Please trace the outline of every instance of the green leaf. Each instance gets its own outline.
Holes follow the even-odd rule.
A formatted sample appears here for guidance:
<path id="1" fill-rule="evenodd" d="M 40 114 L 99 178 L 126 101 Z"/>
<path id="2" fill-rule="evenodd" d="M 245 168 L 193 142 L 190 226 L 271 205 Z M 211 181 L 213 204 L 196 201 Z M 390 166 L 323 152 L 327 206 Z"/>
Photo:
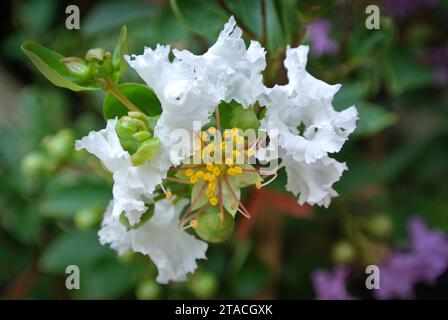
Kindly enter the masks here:
<path id="1" fill-rule="evenodd" d="M 360 136 L 368 136 L 373 135 L 381 131 L 387 127 L 396 123 L 398 119 L 397 115 L 393 113 L 388 111 L 377 105 L 371 103 L 361 102 L 355 102 L 359 115 L 359 119 L 357 123 L 357 127 L 353 135 Z"/>
<path id="2" fill-rule="evenodd" d="M 162 110 L 160 102 L 152 89 L 145 85 L 137 83 L 124 83 L 119 85 L 118 86 L 118 90 L 146 115 L 153 117 L 159 115 Z M 106 95 L 103 105 L 103 114 L 106 119 L 112 119 L 116 117 L 120 118 L 128 113 L 128 108 L 124 105 L 111 94 L 110 93 Z"/>
<path id="3" fill-rule="evenodd" d="M 43 75 L 55 85 L 61 87 L 74 91 L 93 90 L 98 90 L 102 88 L 102 84 L 98 82 L 88 81 L 81 81 L 70 74 L 67 69 L 61 61 L 65 57 L 58 53 L 33 42 L 26 42 L 22 44 L 21 48 L 24 52 Z"/>
<path id="4" fill-rule="evenodd" d="M 299 31 L 298 11 L 297 4 L 297 0 L 282 0 L 284 1 L 277 0 L 273 0 L 274 4 L 275 10 L 283 35 L 285 43 L 291 43 L 294 37 Z"/>
<path id="5" fill-rule="evenodd" d="M 385 69 L 386 73 L 386 79 L 389 89 L 393 95 L 397 96 L 408 90 L 425 87 L 426 86 L 432 86 L 434 82 L 434 72 L 429 68 L 420 64 L 416 61 L 410 58 L 409 55 L 398 50 L 392 50 L 387 64 Z"/>
<path id="6" fill-rule="evenodd" d="M 59 218 L 72 218 L 77 211 L 86 208 L 97 207 L 104 208 L 112 197 L 110 188 L 107 184 L 101 183 L 85 182 L 77 185 L 65 186 L 58 185 L 48 190 L 42 195 L 42 199 L 39 205 L 40 212 L 45 216 Z"/>
<path id="7" fill-rule="evenodd" d="M 127 34 L 127 30 L 126 26 L 123 26 L 121 30 L 120 36 L 115 47 L 112 58 L 112 63 L 114 67 L 118 69 L 118 74 L 113 76 L 116 78 L 115 81 L 118 81 L 120 75 L 124 73 L 127 65 L 125 60 L 124 59 L 124 55 L 129 53 Z"/>
<path id="8" fill-rule="evenodd" d="M 89 231 L 87 232 L 79 232 L 68 234 L 64 234 L 57 238 L 46 247 L 39 261 L 39 267 L 45 272 L 59 274 L 63 274 L 68 265 L 76 265 L 81 269 L 93 266 L 100 261 L 109 258 L 114 257 L 114 252 L 99 243 L 96 231 Z"/>

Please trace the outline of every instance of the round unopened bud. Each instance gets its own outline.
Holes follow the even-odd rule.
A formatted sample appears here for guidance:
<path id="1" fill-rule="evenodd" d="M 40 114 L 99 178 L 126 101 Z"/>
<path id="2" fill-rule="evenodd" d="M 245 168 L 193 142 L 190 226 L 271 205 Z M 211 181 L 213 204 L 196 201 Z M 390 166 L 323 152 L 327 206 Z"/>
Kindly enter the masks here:
<path id="1" fill-rule="evenodd" d="M 146 163 L 150 160 L 157 154 L 160 149 L 160 139 L 156 137 L 149 139 L 145 141 L 139 146 L 137 151 L 131 156 L 131 161 L 134 166 L 138 166 L 142 165 Z"/>
<path id="2" fill-rule="evenodd" d="M 207 242 L 216 243 L 222 242 L 228 239 L 233 232 L 234 228 L 234 219 L 226 210 L 222 216 L 219 209 L 215 207 L 212 207 L 202 213 L 195 219 L 197 224 L 194 229 L 198 236 Z"/>
<path id="3" fill-rule="evenodd" d="M 37 152 L 32 152 L 28 154 L 22 159 L 21 166 L 22 172 L 27 176 L 31 178 L 37 178 L 41 176 L 46 172 L 47 166 L 47 157 L 41 152 L 35 151 Z"/>
<path id="4" fill-rule="evenodd" d="M 66 159 L 73 153 L 75 140 L 75 136 L 74 132 L 70 129 L 63 129 L 53 136 L 47 137 L 43 139 L 43 145 L 47 152 L 51 156 L 58 160 Z"/>
<path id="5" fill-rule="evenodd" d="M 393 222 L 391 218 L 386 214 L 376 214 L 370 219 L 369 220 L 367 226 L 368 231 L 374 236 L 380 238 L 387 238 L 391 233 L 393 229 Z"/>
<path id="6" fill-rule="evenodd" d="M 91 208 L 86 208 L 82 209 L 75 213 L 74 220 L 75 224 L 79 230 L 87 230 L 97 225 L 98 225 L 101 220 L 101 218 L 102 210 L 96 207 L 89 207 Z"/>
<path id="7" fill-rule="evenodd" d="M 218 282 L 215 276 L 208 272 L 202 271 L 198 271 L 189 279 L 188 286 L 191 292 L 197 297 L 201 299 L 209 299 L 213 297 L 217 291 L 218 287 Z"/>
<path id="8" fill-rule="evenodd" d="M 80 80 L 86 80 L 90 77 L 91 73 L 90 72 L 90 68 L 83 59 L 76 57 L 66 57 L 68 58 L 63 58 L 61 61 L 65 66 L 69 72 L 69 73 L 75 77 Z"/>
<path id="9" fill-rule="evenodd" d="M 154 281 L 152 280 L 145 280 L 141 282 L 137 285 L 136 292 L 135 291 L 136 297 L 140 300 L 150 300 L 157 299 L 161 296 L 162 290 L 161 286 Z"/>
<path id="10" fill-rule="evenodd" d="M 104 49 L 100 48 L 94 48 L 88 50 L 85 56 L 85 59 L 90 62 L 97 60 L 98 61 L 103 61 L 106 51 Z"/>
<path id="11" fill-rule="evenodd" d="M 346 240 L 342 240 L 335 244 L 332 249 L 332 258 L 336 264 L 349 264 L 353 262 L 355 260 L 356 256 L 356 251 L 352 244 Z"/>

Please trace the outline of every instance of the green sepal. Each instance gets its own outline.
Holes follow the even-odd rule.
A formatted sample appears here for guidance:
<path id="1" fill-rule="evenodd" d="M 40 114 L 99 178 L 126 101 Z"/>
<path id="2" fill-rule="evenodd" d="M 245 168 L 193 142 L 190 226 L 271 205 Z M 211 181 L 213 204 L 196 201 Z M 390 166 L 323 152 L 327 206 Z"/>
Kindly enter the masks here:
<path id="1" fill-rule="evenodd" d="M 138 149 L 131 157 L 131 161 L 134 166 L 138 166 L 142 165 L 146 163 L 150 160 L 157 154 L 160 149 L 160 140 L 158 137 L 154 137 L 147 140 L 142 143 L 141 144 Z"/>

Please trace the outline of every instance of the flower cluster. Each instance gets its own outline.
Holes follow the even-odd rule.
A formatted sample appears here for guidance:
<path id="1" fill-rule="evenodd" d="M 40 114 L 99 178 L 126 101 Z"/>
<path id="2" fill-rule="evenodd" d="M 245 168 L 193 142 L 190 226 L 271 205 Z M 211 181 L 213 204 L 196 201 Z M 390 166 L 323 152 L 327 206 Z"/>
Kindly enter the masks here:
<path id="1" fill-rule="evenodd" d="M 357 112 L 353 106 L 339 113 L 332 107 L 332 100 L 341 85 L 330 85 L 311 76 L 306 70 L 308 47 L 287 48 L 285 66 L 288 72 L 289 84 L 267 88 L 263 83 L 262 71 L 266 68 L 265 49 L 255 40 L 247 47 L 232 16 L 213 46 L 204 55 L 195 55 L 188 51 L 158 45 L 155 49 L 145 48 L 144 54 L 125 57 L 128 63 L 155 93 L 162 107 L 161 115 L 152 117 L 133 110 L 123 117 L 109 120 L 105 129 L 91 133 L 75 143 L 77 150 L 84 149 L 98 157 L 114 176 L 113 198 L 106 212 L 99 235 L 102 243 L 107 243 L 121 254 L 131 250 L 148 255 L 159 268 L 158 282 L 184 281 L 187 274 L 196 268 L 196 260 L 205 258 L 207 244 L 189 234 L 189 227 L 202 239 L 208 242 L 222 242 L 232 233 L 236 214 L 250 215 L 240 200 L 242 188 L 253 186 L 260 188 L 274 179 L 278 170 L 285 167 L 288 177 L 286 188 L 298 197 L 298 202 L 328 206 L 336 193 L 332 186 L 347 168 L 345 164 L 332 159 L 329 154 L 339 151 L 356 126 Z M 227 124 L 219 114 L 240 111 L 235 121 L 238 125 Z M 241 129 L 261 130 L 266 133 L 266 139 L 245 136 Z M 180 131 L 188 134 L 191 140 L 172 136 Z M 273 168 L 265 167 L 275 161 L 281 163 Z M 194 123 L 201 123 L 198 131 Z"/>

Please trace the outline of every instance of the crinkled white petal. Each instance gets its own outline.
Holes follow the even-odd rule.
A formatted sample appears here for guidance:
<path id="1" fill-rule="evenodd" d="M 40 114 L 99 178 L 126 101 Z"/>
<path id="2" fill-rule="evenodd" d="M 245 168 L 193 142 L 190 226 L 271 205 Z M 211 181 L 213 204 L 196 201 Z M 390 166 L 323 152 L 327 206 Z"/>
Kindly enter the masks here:
<path id="1" fill-rule="evenodd" d="M 246 107 L 255 103 L 257 99 L 264 90 L 262 76 L 262 72 L 266 66 L 265 53 L 265 49 L 256 41 L 251 41 L 247 49 L 243 39 L 241 29 L 236 26 L 235 20 L 232 16 L 225 25 L 216 42 L 202 57 L 203 62 L 201 66 L 206 72 L 208 81 L 217 88 L 223 88 L 225 101 L 229 102 L 233 99 Z"/>
<path id="2" fill-rule="evenodd" d="M 311 76 L 305 69 L 307 60 L 308 49 L 307 45 L 292 49 L 288 47 L 285 65 L 288 71 L 289 84 L 268 89 L 259 101 L 267 108 L 266 116 L 262 122 L 262 128 L 269 131 L 276 128 L 279 132 L 279 145 L 296 160 L 311 163 L 331 153 L 338 152 L 356 127 L 357 111 L 355 107 L 351 107 L 341 112 L 335 111 L 332 105 L 332 100 L 341 85 L 330 85 Z"/>
<path id="3" fill-rule="evenodd" d="M 310 164 L 298 161 L 287 155 L 282 155 L 282 166 L 286 167 L 287 181 L 286 189 L 299 197 L 298 202 L 302 205 L 305 203 L 312 205 L 316 204 L 321 206 L 328 207 L 332 198 L 338 195 L 336 191 L 331 186 L 339 180 L 342 174 L 347 168 L 345 163 L 340 163 L 333 159 L 326 156 Z"/>
<path id="4" fill-rule="evenodd" d="M 112 200 L 107 207 L 103 219 L 101 228 L 98 233 L 99 239 L 102 245 L 108 244 L 121 255 L 125 253 L 131 249 L 131 245 L 127 229 L 120 221 L 120 219 L 112 215 L 114 205 L 114 201 Z"/>
<path id="5" fill-rule="evenodd" d="M 265 51 L 258 42 L 252 42 L 247 50 L 241 32 L 232 16 L 220 34 L 216 43 L 203 55 L 195 55 L 186 50 L 173 50 L 174 60 L 169 60 L 170 47 L 157 45 L 156 49 L 145 48 L 143 55 L 125 56 L 128 62 L 148 85 L 153 88 L 161 103 L 163 111 L 154 131 L 156 136 L 161 140 L 161 150 L 152 162 L 160 169 L 165 169 L 171 165 L 177 165 L 183 160 L 190 156 L 191 152 L 180 157 L 172 150 L 191 150 L 191 146 L 183 139 L 180 144 L 171 134 L 178 129 L 185 129 L 191 133 L 194 121 L 199 121 L 201 126 L 207 124 L 210 116 L 221 101 L 229 102 L 234 99 L 246 107 L 256 102 L 256 100 L 264 91 L 261 72 L 266 67 Z"/>
<path id="6" fill-rule="evenodd" d="M 114 183 L 113 191 L 114 201 L 113 214 L 116 218 L 124 211 L 130 223 L 133 224 L 138 223 L 142 214 L 146 211 L 145 203 L 151 199 L 156 186 L 162 182 L 162 180 L 166 175 L 166 171 L 162 171 L 156 168 L 150 163 L 145 164 L 137 167 L 133 166 L 130 158 L 130 154 L 122 148 L 115 130 L 117 119 L 108 120 L 106 128 L 97 132 L 93 131 L 80 140 L 76 141 L 75 148 L 78 150 L 85 149 L 100 159 L 104 165 L 113 175 Z"/>
<path id="7" fill-rule="evenodd" d="M 185 61 L 175 57 L 173 61 L 169 60 L 170 47 L 158 45 L 155 50 L 146 47 L 144 53 L 140 55 L 126 56 L 128 63 L 155 92 L 161 103 L 163 110 L 153 133 L 161 140 L 161 149 L 152 162 L 160 169 L 165 170 L 172 165 L 178 165 L 183 159 L 170 156 L 173 148 L 177 141 L 172 139 L 172 133 L 178 129 L 184 129 L 188 132 L 192 133 L 194 121 L 200 121 L 200 127 L 208 123 L 210 116 L 220 101 L 220 97 L 207 82 L 205 79 L 198 77 L 194 64 L 189 61 Z M 191 149 L 185 145 L 186 150 Z"/>
<path id="8" fill-rule="evenodd" d="M 169 200 L 162 200 L 155 203 L 154 216 L 141 226 L 135 229 L 127 229 L 120 223 L 119 219 L 107 212 L 103 221 L 102 228 L 99 233 L 101 243 L 110 243 L 111 247 L 117 250 L 124 252 L 130 248 L 134 251 L 146 255 L 154 262 L 158 269 L 159 273 L 156 280 L 160 283 L 166 284 L 170 281 L 185 281 L 187 274 L 193 272 L 197 267 L 196 259 L 206 259 L 205 253 L 208 246 L 205 242 L 198 240 L 193 236 L 178 227 L 179 213 L 184 207 L 189 202 L 185 199 L 180 201 L 175 205 Z"/>

